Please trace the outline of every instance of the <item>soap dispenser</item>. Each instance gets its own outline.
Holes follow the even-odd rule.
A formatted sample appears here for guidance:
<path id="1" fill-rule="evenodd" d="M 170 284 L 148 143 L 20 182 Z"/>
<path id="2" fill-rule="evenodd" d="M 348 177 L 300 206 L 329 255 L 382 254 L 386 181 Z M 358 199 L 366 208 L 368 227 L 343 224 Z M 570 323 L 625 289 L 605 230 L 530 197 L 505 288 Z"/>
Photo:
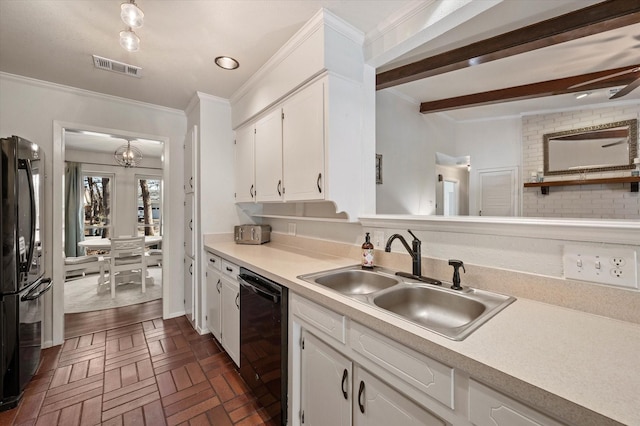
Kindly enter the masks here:
<path id="1" fill-rule="evenodd" d="M 454 268 L 454 270 L 451 289 L 457 290 L 461 290 L 464 288 L 460 284 L 461 280 L 460 279 L 459 269 L 461 266 L 463 270 L 466 274 L 466 271 L 463 262 L 459 260 L 451 259 L 447 263 Z"/>
<path id="2" fill-rule="evenodd" d="M 374 266 L 374 245 L 370 241 L 370 234 L 366 232 L 365 241 L 362 245 L 362 268 L 372 269 Z"/>

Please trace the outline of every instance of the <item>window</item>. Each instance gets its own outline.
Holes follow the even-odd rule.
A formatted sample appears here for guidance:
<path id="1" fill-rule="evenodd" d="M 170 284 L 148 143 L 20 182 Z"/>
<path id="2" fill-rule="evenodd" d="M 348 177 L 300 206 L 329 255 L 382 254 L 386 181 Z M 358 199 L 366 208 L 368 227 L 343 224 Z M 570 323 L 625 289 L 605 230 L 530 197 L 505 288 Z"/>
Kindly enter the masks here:
<path id="1" fill-rule="evenodd" d="M 112 178 L 108 176 L 104 176 L 93 174 L 83 174 L 84 195 L 83 199 L 84 205 L 84 236 L 98 236 L 104 238 L 110 237 L 111 224 L 112 186 Z"/>
<path id="2" fill-rule="evenodd" d="M 150 236 L 155 235 L 157 236 L 162 235 L 162 211 L 161 206 L 162 180 L 157 177 L 136 177 L 137 189 L 137 231 L 138 235 Z"/>

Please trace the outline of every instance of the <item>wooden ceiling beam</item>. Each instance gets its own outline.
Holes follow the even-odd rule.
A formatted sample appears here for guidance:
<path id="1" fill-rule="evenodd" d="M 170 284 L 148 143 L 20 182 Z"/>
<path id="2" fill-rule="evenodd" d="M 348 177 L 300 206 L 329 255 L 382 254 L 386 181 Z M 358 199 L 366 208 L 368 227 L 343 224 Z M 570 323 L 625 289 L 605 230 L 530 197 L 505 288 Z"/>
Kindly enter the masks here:
<path id="1" fill-rule="evenodd" d="M 599 33 L 634 24 L 640 23 L 640 0 L 609 0 L 509 32 L 403 66 L 376 75 L 376 89 L 379 90 L 452 71 L 477 65 Z"/>
<path id="2" fill-rule="evenodd" d="M 619 75 L 612 75 L 640 66 L 639 65 L 624 67 L 553 80 L 468 95 L 421 103 L 420 108 L 420 113 L 430 113 L 477 106 L 488 105 L 503 102 L 530 99 L 547 96 L 590 91 L 610 87 L 630 84 L 637 78 L 636 73 L 631 72 Z M 586 84 L 582 84 L 595 79 L 599 80 Z M 611 74 L 611 78 L 600 79 Z M 572 87 L 578 85 L 580 87 Z"/>

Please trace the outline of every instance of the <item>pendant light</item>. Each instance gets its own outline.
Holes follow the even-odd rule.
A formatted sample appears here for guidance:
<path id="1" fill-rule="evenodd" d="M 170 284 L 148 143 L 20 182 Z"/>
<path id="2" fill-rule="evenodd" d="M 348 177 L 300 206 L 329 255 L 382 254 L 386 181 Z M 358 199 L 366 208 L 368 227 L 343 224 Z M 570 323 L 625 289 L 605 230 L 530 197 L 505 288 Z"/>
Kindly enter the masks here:
<path id="1" fill-rule="evenodd" d="M 122 166 L 127 167 L 134 167 L 139 165 L 142 160 L 142 155 L 141 151 L 137 148 L 131 146 L 131 141 L 127 141 L 127 144 L 119 147 L 114 153 L 114 157 L 117 163 Z"/>
<path id="2" fill-rule="evenodd" d="M 134 0 L 130 0 L 129 2 L 121 4 L 121 18 L 124 23 L 129 27 L 134 28 L 140 28 L 143 24 L 144 14 L 140 8 L 136 5 Z"/>

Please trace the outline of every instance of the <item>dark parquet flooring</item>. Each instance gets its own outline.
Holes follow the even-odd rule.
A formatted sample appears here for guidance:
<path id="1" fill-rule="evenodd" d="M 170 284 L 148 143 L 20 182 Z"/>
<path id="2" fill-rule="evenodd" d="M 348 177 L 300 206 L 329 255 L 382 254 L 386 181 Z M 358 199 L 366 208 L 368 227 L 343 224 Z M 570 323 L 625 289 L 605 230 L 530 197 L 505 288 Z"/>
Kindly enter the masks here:
<path id="1" fill-rule="evenodd" d="M 217 425 L 271 425 L 269 412 L 262 407 L 241 378 L 233 362 L 209 334 L 202 336 L 195 332 L 185 317 L 166 320 L 158 318 L 65 339 L 64 345 L 43 350 L 41 364 L 37 373 L 29 384 L 20 405 L 15 409 L 0 413 L 0 425 L 65 425 Z"/>

